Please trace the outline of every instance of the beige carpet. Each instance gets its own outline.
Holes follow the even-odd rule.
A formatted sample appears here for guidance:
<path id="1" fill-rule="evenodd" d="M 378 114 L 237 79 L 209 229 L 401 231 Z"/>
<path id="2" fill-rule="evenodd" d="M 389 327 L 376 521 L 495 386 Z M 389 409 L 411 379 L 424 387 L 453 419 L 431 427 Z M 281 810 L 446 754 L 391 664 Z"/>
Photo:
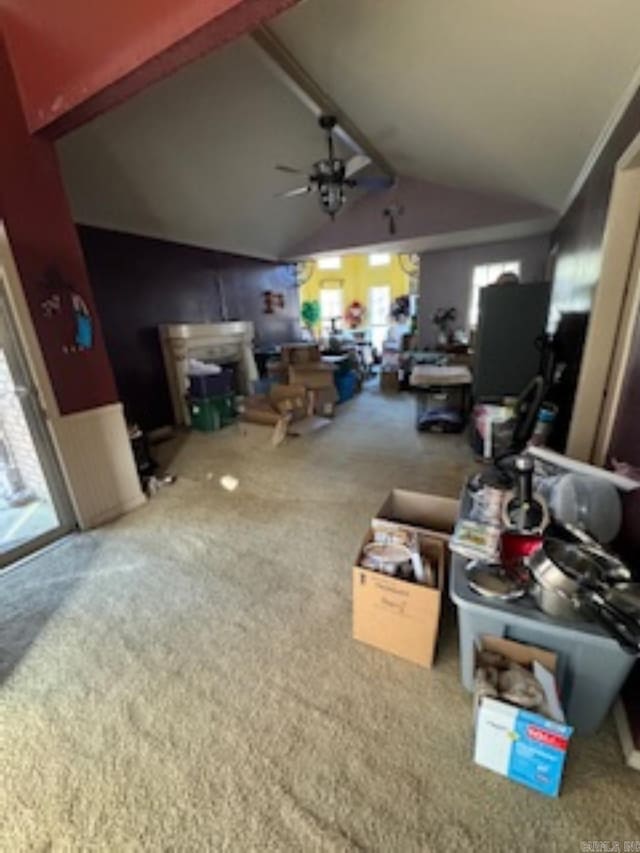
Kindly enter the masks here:
<path id="1" fill-rule="evenodd" d="M 415 434 L 411 398 L 386 398 L 370 391 L 341 409 L 331 428 L 273 450 L 260 427 L 243 436 L 236 427 L 214 436 L 192 435 L 178 449 L 172 467 L 180 478 L 139 511 L 105 529 L 70 540 L 0 579 L 3 653 L 1 850 L 384 850 L 579 850 L 582 840 L 640 840 L 640 775 L 624 768 L 612 723 L 596 737 L 572 741 L 563 795 L 551 801 L 471 764 L 471 702 L 458 680 L 455 624 L 448 614 L 436 668 L 431 673 L 351 640 L 350 566 L 368 519 L 391 487 L 399 485 L 455 495 L 471 458 L 462 438 Z M 228 473 L 240 481 L 235 493 L 224 492 L 218 480 Z"/>

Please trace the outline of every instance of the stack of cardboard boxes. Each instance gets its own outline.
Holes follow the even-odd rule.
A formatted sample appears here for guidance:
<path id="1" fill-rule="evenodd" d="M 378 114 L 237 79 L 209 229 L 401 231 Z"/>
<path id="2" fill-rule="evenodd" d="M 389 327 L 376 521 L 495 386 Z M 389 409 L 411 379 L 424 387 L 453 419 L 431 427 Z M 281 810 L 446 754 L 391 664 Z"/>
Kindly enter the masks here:
<path id="1" fill-rule="evenodd" d="M 282 345 L 279 366 L 279 375 L 286 375 L 286 380 L 289 385 L 303 386 L 312 397 L 313 401 L 313 412 L 317 415 L 323 417 L 332 417 L 335 413 L 335 406 L 338 400 L 338 396 L 334 378 L 335 368 L 332 364 L 322 361 L 319 347 L 315 344 L 298 343 Z"/>
<path id="2" fill-rule="evenodd" d="M 251 395 L 243 402 L 242 419 L 247 422 L 274 426 L 273 444 L 279 444 L 287 434 L 301 435 L 328 424 L 328 419 L 334 415 L 338 395 L 334 380 L 334 366 L 322 362 L 318 345 L 301 343 L 283 345 L 280 360 L 269 365 L 269 377 L 276 380 L 267 393 Z"/>

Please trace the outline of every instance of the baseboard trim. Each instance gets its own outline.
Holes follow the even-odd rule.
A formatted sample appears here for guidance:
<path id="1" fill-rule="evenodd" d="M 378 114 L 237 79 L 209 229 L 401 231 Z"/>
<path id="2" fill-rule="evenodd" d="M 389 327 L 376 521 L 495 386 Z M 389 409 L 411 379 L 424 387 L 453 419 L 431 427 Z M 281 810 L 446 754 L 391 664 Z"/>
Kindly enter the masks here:
<path id="1" fill-rule="evenodd" d="M 147 497 L 141 492 L 139 497 L 134 498 L 126 502 L 115 505 L 89 518 L 85 519 L 84 529 L 92 529 L 115 521 L 122 516 L 139 508 L 148 502 Z"/>

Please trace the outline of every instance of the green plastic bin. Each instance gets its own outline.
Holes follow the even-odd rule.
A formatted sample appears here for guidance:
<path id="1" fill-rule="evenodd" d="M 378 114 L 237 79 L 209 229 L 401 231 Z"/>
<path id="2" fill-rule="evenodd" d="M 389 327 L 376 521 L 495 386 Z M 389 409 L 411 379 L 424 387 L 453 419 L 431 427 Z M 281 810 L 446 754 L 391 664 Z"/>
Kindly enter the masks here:
<path id="1" fill-rule="evenodd" d="M 225 426 L 228 425 L 234 421 L 236 416 L 234 393 L 209 398 L 216 408 L 218 413 L 221 426 Z"/>
<path id="2" fill-rule="evenodd" d="M 216 398 L 204 398 L 206 399 L 189 400 L 189 409 L 192 428 L 203 432 L 211 432 L 219 430 L 222 426 L 220 409 L 216 402 Z"/>
<path id="3" fill-rule="evenodd" d="M 189 408 L 192 428 L 204 432 L 213 432 L 233 422 L 236 416 L 234 393 L 200 399 L 189 399 Z"/>

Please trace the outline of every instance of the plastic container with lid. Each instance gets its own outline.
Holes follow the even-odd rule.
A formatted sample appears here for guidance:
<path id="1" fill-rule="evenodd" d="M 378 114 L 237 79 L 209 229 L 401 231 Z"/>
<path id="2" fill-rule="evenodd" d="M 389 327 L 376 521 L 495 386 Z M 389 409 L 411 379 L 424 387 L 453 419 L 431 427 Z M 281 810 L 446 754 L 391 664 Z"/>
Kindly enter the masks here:
<path id="1" fill-rule="evenodd" d="M 557 683 L 568 722 L 581 734 L 591 734 L 599 728 L 635 662 L 634 656 L 627 653 L 594 622 L 565 622 L 552 618 L 541 612 L 529 596 L 515 602 L 484 598 L 471 590 L 467 584 L 466 560 L 455 554 L 450 569 L 450 596 L 458 611 L 459 646 L 462 684 L 471 692 L 474 688 L 474 650 L 477 638 L 486 635 L 502 637 L 548 649 L 558 654 Z"/>

